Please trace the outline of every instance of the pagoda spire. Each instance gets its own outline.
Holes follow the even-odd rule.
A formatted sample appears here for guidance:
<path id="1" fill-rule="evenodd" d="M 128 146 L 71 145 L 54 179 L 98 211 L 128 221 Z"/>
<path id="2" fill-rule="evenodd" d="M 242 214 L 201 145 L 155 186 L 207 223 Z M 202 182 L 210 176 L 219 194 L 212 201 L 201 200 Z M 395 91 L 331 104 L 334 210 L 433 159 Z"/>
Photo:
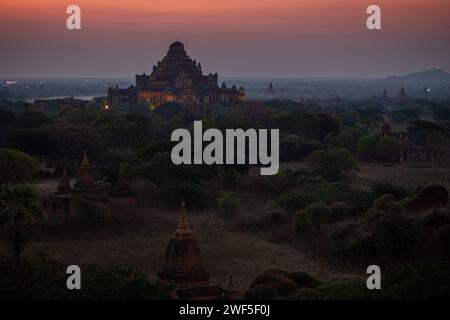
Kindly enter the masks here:
<path id="1" fill-rule="evenodd" d="M 185 203 L 186 202 L 182 202 L 181 207 L 180 218 L 179 216 L 178 226 L 175 232 L 176 235 L 181 234 L 191 234 L 191 231 L 189 227 L 186 210 Z"/>
<path id="2" fill-rule="evenodd" d="M 87 157 L 87 150 L 84 150 L 83 157 L 81 164 L 81 166 L 90 167 L 90 164 Z"/>
<path id="3" fill-rule="evenodd" d="M 83 157 L 80 166 L 78 170 L 78 175 L 75 187 L 88 187 L 94 186 L 94 180 L 90 172 L 91 168 L 89 161 L 87 157 L 87 151 L 85 150 L 83 154 Z"/>
<path id="4" fill-rule="evenodd" d="M 63 171 L 63 173 L 61 179 L 60 184 L 57 189 L 58 189 L 59 192 L 64 193 L 69 193 L 73 190 L 72 189 L 70 185 L 70 179 L 69 179 L 66 166 L 64 166 Z"/>

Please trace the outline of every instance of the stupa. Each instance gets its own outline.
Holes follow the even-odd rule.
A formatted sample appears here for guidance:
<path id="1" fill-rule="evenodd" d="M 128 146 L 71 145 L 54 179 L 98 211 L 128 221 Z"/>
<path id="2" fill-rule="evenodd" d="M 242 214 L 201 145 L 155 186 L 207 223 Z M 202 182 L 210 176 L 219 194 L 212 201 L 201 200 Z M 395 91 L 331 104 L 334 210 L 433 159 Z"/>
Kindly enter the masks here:
<path id="1" fill-rule="evenodd" d="M 226 291 L 216 284 L 210 283 L 210 276 L 201 263 L 199 246 L 188 224 L 186 209 L 183 202 L 177 228 L 174 233 L 172 238 L 169 242 L 166 252 L 164 265 L 157 274 L 160 283 L 173 287 L 177 298 L 184 300 L 200 300 L 223 299 L 227 299 Z"/>

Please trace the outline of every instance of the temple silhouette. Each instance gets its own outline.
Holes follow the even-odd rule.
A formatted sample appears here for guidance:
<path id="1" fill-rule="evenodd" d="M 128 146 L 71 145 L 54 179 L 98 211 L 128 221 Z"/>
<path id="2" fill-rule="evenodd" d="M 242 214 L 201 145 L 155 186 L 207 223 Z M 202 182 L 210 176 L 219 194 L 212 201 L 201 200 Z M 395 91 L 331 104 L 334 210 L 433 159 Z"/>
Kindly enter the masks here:
<path id="1" fill-rule="evenodd" d="M 199 246 L 188 224 L 186 209 L 183 202 L 177 228 L 168 244 L 165 257 L 165 263 L 157 274 L 160 283 L 173 287 L 172 296 L 173 299 L 189 300 L 232 299 L 236 299 L 238 291 L 234 289 L 231 275 L 227 288 L 223 288 L 219 285 L 210 282 L 210 276 L 201 263 Z"/>
<path id="2" fill-rule="evenodd" d="M 237 103 L 245 99 L 245 89 L 242 87 L 238 88 L 234 85 L 229 89 L 224 82 L 219 88 L 217 73 L 205 75 L 203 73 L 201 64 L 188 56 L 182 43 L 178 41 L 171 44 L 165 57 L 154 66 L 150 76 L 144 73 L 141 75 L 136 75 L 135 84 L 127 88 L 111 87 L 108 88 L 108 105 L 113 106 L 122 103 L 146 103 L 152 110 L 163 103 L 172 102 L 177 102 L 186 105 L 193 105 L 198 106 L 216 104 L 227 105 Z"/>

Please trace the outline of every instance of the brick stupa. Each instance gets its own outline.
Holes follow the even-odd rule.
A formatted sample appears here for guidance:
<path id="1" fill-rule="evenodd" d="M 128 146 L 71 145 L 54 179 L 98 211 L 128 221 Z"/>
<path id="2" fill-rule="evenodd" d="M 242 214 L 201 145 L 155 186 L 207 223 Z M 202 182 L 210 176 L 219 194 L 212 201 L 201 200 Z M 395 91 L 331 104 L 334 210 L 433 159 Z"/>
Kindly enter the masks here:
<path id="1" fill-rule="evenodd" d="M 183 202 L 177 228 L 166 249 L 165 264 L 157 274 L 160 283 L 173 287 L 177 298 L 184 300 L 224 299 L 224 291 L 219 285 L 210 283 L 210 275 L 201 264 L 199 246 L 189 227 L 185 205 Z"/>
<path id="2" fill-rule="evenodd" d="M 88 201 L 98 202 L 102 202 L 105 200 L 101 191 L 96 185 L 94 181 L 93 177 L 91 173 L 91 167 L 89 161 L 87 157 L 87 151 L 84 151 L 83 157 L 78 171 L 76 183 L 74 185 L 74 193 L 81 198 Z"/>
<path id="3" fill-rule="evenodd" d="M 57 188 L 57 193 L 60 194 L 69 194 L 73 192 L 72 188 L 70 185 L 70 180 L 68 175 L 66 166 L 64 166 L 63 173 L 61 179 L 60 184 Z"/>

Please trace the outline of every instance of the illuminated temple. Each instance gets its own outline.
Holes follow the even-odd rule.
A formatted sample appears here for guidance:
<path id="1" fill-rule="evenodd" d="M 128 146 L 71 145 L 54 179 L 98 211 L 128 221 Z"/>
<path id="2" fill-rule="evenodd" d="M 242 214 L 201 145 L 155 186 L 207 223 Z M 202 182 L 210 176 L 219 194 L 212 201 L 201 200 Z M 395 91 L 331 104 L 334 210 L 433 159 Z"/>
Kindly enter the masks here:
<path id="1" fill-rule="evenodd" d="M 145 103 L 154 108 L 166 102 L 177 102 L 186 105 L 194 105 L 198 106 L 205 105 L 218 104 L 227 105 L 237 103 L 245 99 L 245 91 L 243 87 L 238 88 L 234 85 L 229 89 L 224 82 L 220 87 L 218 84 L 218 73 L 204 75 L 200 64 L 195 59 L 191 59 L 187 54 L 182 43 L 177 41 L 171 44 L 165 57 L 154 66 L 150 75 L 144 74 L 140 75 L 136 75 L 135 84 L 127 88 L 111 87 L 108 88 L 108 105 L 113 106 L 122 103 Z"/>

